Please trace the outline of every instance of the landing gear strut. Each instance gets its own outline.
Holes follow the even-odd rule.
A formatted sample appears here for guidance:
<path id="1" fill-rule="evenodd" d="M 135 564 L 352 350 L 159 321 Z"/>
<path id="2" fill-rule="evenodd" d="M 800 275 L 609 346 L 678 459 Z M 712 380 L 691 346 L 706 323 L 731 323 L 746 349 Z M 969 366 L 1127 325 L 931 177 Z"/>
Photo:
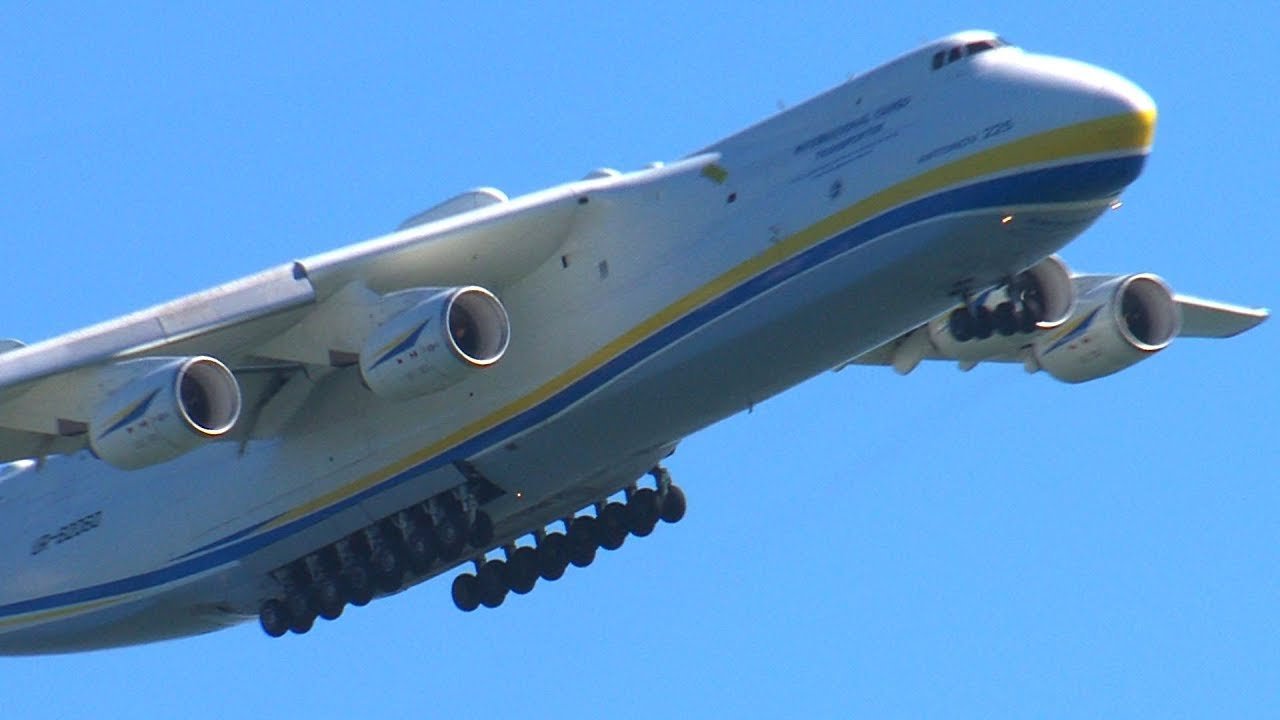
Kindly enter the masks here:
<path id="1" fill-rule="evenodd" d="M 948 331 L 957 342 L 966 342 L 973 339 L 986 340 L 994 334 L 1009 337 L 1019 333 L 1029 334 L 1035 331 L 1038 322 L 1045 318 L 1045 301 L 1042 288 L 1035 280 L 1019 277 L 1006 281 L 1005 290 L 1009 298 L 997 304 L 994 310 L 983 305 L 984 294 L 975 302 L 969 294 L 965 293 L 963 306 L 955 309 L 948 317 Z"/>

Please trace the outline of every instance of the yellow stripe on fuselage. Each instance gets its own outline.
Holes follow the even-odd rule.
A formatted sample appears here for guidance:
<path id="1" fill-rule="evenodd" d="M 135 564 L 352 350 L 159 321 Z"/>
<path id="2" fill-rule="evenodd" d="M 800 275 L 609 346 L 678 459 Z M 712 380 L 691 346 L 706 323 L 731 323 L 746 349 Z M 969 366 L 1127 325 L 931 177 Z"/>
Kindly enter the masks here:
<path id="1" fill-rule="evenodd" d="M 22 624 L 33 624 L 45 622 L 88 612 L 121 603 L 133 598 L 132 595 L 117 595 L 74 605 L 63 606 L 47 610 L 37 611 L 27 615 L 20 615 L 0 620 L 0 629 Z"/>
<path id="2" fill-rule="evenodd" d="M 1151 110 L 1099 119 L 1033 135 L 944 165 L 882 190 L 809 227 L 786 238 L 679 299 L 605 345 L 527 395 L 475 421 L 403 459 L 341 487 L 321 495 L 284 514 L 262 528 L 261 532 L 279 527 L 366 490 L 541 403 L 667 325 L 723 293 L 820 242 L 889 209 L 940 190 L 1013 169 L 1095 154 L 1148 150 L 1153 140 L 1156 112 Z M 0 619 L 0 628 L 58 619 L 107 607 L 138 596 L 132 593 Z"/>
<path id="3" fill-rule="evenodd" d="M 365 490 L 538 405 L 658 330 L 739 284 L 800 253 L 818 243 L 891 208 L 942 189 L 1020 167 L 1049 163 L 1069 158 L 1113 152 L 1148 150 L 1154 138 L 1156 110 L 1149 110 L 1093 120 L 1029 136 L 934 169 L 880 191 L 811 226 L 784 239 L 681 298 L 613 340 L 525 396 L 463 427 L 409 456 L 346 485 L 323 494 L 275 519 L 263 531 L 284 525 Z"/>

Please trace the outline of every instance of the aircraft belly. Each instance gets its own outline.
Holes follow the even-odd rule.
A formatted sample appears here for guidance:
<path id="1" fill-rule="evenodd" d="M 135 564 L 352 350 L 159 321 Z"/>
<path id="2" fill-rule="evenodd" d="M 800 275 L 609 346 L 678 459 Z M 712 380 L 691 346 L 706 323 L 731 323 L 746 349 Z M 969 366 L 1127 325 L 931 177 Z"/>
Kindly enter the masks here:
<path id="1" fill-rule="evenodd" d="M 491 510 L 501 524 L 505 515 L 527 516 L 530 523 L 565 515 L 636 480 L 649 466 L 630 467 L 630 475 L 613 469 L 635 465 L 635 458 L 659 459 L 680 439 L 727 416 L 733 415 L 939 314 L 956 303 L 955 286 L 965 279 L 981 289 L 1059 249 L 1095 220 L 1106 204 L 1087 203 L 1067 206 L 1021 209 L 1018 232 L 993 233 L 1005 211 L 995 210 L 941 218 L 894 232 L 787 281 L 668 345 L 567 410 L 517 438 L 482 453 L 472 461 L 487 478 L 524 496 L 523 502 L 507 496 Z"/>
<path id="2" fill-rule="evenodd" d="M 234 612 L 222 601 L 236 577 L 227 569 L 169 587 L 162 588 L 59 620 L 28 626 L 9 632 L 0 633 L 0 655 L 26 655 L 73 652 L 125 646 L 211 632 L 238 624 L 248 618 Z"/>

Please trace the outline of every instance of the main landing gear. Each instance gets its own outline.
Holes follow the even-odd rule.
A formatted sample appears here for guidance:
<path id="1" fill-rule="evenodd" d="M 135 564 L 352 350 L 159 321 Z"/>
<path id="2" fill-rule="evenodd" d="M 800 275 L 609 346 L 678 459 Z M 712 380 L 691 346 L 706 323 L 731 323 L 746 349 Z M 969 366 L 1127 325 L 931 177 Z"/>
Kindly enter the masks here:
<path id="1" fill-rule="evenodd" d="M 644 537 L 652 533 L 658 522 L 675 523 L 685 517 L 686 501 L 683 491 L 671 482 L 670 476 L 664 468 L 656 467 L 651 472 L 656 488 L 627 488 L 625 502 L 597 502 L 595 515 L 581 515 L 563 520 L 564 532 L 536 531 L 536 547 L 510 545 L 504 548 L 505 558 L 488 560 L 480 558 L 475 561 L 475 573 L 463 573 L 454 578 L 451 598 L 460 610 L 471 612 L 481 606 L 495 608 L 501 605 L 509 593 L 526 594 L 533 589 L 538 580 L 554 581 L 563 576 L 569 565 L 582 568 L 594 562 L 598 549 L 615 550 L 621 547 L 628 535 Z"/>
<path id="2" fill-rule="evenodd" d="M 1045 303 L 1040 287 L 1032 282 L 1019 287 L 1016 283 L 1011 283 L 1008 288 L 1011 299 L 999 303 L 993 308 L 988 308 L 980 301 L 976 303 L 966 301 L 965 305 L 954 310 L 948 318 L 948 329 L 956 341 L 985 340 L 996 334 L 1007 337 L 1018 333 L 1029 334 L 1035 331 L 1038 322 L 1044 319 Z"/>
<path id="3" fill-rule="evenodd" d="M 460 489 L 440 495 L 387 517 L 331 545 L 278 569 L 272 573 L 283 592 L 281 596 L 268 599 L 260 607 L 259 618 L 262 628 L 269 636 L 279 637 L 289 632 L 303 634 L 310 630 L 317 618 L 332 620 L 340 616 L 347 605 L 359 607 L 366 605 L 379 594 L 392 594 L 403 588 L 407 577 L 426 575 L 434 563 L 456 561 L 469 547 L 483 552 L 493 540 L 493 523 L 468 490 Z"/>

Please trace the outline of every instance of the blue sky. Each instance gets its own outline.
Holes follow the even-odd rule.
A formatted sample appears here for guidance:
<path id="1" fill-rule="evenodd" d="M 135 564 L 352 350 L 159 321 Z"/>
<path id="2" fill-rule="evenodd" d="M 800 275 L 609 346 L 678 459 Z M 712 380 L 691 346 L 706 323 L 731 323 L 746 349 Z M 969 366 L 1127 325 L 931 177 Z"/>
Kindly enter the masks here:
<path id="1" fill-rule="evenodd" d="M 1280 714 L 1280 561 L 1277 324 L 1225 342 L 1187 341 L 1117 377 L 1072 387 L 1010 367 L 925 367 L 905 379 L 875 367 L 826 374 L 686 440 L 668 465 L 690 496 L 689 516 L 495 610 L 464 615 L 451 608 L 446 577 L 347 614 L 305 636 L 269 641 L 254 624 L 196 639 L 76 656 L 0 660 L 0 705 L 6 718 L 280 716 L 615 716 L 1265 717 Z M 405 217 L 467 187 L 494 185 L 514 196 L 610 166 L 626 169 L 678 157 L 934 37 L 969 27 L 991 28 L 1029 49 L 1088 60 L 1131 77 L 1155 97 L 1161 112 L 1155 154 L 1119 212 L 1111 214 L 1063 253 L 1072 266 L 1091 271 L 1157 271 L 1180 291 L 1277 307 L 1274 208 L 1280 156 L 1276 39 L 1280 10 L 1272 1 L 1154 11 L 1139 4 L 1081 1 L 1066 3 L 651 3 L 530 5 L 390 4 L 369 13 L 334 4 L 149 4 L 122 11 L 114 4 L 0 4 L 0 335 L 35 340 L 389 230 Z"/>

